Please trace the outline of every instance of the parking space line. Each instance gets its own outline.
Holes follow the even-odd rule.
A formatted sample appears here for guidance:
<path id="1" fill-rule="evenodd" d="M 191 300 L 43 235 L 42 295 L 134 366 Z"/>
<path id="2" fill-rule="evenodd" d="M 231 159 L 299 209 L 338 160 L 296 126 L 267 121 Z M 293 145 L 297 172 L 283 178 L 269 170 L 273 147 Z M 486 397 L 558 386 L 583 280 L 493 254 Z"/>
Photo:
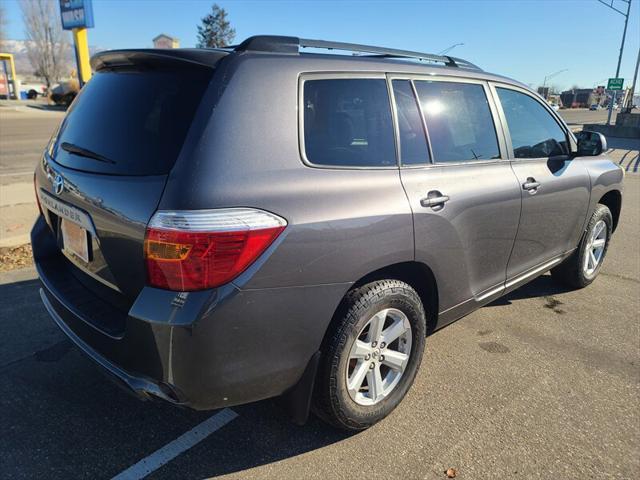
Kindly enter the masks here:
<path id="1" fill-rule="evenodd" d="M 111 480 L 127 480 L 142 479 L 159 468 L 172 460 L 180 454 L 191 448 L 236 418 L 238 414 L 229 408 L 225 408 L 193 428 L 187 432 L 138 462 L 117 475 Z"/>

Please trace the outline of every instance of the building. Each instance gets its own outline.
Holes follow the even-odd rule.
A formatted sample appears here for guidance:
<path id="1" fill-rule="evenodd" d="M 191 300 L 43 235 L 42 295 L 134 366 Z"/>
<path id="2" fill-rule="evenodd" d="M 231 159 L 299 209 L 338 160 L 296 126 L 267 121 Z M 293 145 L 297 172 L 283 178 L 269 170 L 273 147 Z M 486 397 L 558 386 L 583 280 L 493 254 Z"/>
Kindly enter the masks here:
<path id="1" fill-rule="evenodd" d="M 548 99 L 550 94 L 550 87 L 538 87 L 537 92 L 537 93 L 543 97 L 543 98 Z"/>
<path id="2" fill-rule="evenodd" d="M 180 44 L 179 43 L 179 39 L 163 33 L 162 33 L 152 39 L 154 48 L 168 49 L 172 49 L 179 48 Z"/>
<path id="3" fill-rule="evenodd" d="M 567 108 L 587 108 L 594 104 L 603 105 L 607 102 L 607 93 L 604 87 L 600 86 L 595 89 L 574 89 L 562 92 L 560 96 L 562 105 Z"/>

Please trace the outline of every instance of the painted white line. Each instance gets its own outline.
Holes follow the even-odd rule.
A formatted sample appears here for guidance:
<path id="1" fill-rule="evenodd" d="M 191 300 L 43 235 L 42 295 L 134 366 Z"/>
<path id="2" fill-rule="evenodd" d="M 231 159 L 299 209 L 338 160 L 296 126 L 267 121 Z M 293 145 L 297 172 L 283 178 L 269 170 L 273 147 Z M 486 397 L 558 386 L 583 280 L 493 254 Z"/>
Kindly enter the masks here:
<path id="1" fill-rule="evenodd" d="M 194 446 L 206 438 L 211 434 L 236 418 L 239 414 L 228 408 L 226 408 L 215 414 L 192 429 L 151 454 L 117 475 L 111 480 L 132 480 L 142 479 L 159 468 L 172 460 L 176 457 Z"/>

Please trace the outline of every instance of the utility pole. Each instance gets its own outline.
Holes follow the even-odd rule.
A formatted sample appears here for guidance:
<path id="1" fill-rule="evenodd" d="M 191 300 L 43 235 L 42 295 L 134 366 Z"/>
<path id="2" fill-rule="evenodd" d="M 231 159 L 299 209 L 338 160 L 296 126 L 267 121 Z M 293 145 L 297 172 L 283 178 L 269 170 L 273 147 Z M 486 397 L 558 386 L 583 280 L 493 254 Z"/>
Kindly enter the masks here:
<path id="1" fill-rule="evenodd" d="M 615 78 L 618 78 L 620 70 L 621 63 L 629 18 L 631 5 L 631 0 L 619 0 L 627 3 L 627 9 L 626 14 L 622 11 L 617 9 L 613 5 L 614 0 L 610 0 L 610 3 L 607 3 L 603 0 L 597 0 L 601 3 L 618 13 L 624 16 L 625 20 L 622 39 L 621 44 L 618 61 Z M 615 102 L 617 94 L 616 89 L 614 91 L 613 97 L 609 104 L 607 123 L 607 125 L 610 125 L 611 118 L 613 109 L 613 105 Z"/>
<path id="2" fill-rule="evenodd" d="M 640 66 L 640 47 L 638 53 L 632 86 L 629 93 L 628 101 L 627 105 L 623 105 L 623 109 L 622 110 L 626 113 L 631 113 L 633 105 L 633 98 L 635 93 L 635 89 L 639 70 Z"/>

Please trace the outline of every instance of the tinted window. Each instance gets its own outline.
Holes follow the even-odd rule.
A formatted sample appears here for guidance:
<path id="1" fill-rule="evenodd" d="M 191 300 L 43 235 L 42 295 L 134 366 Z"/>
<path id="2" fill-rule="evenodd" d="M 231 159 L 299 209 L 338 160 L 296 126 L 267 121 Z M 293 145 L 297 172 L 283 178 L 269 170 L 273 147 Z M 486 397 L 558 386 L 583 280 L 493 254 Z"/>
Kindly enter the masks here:
<path id="1" fill-rule="evenodd" d="M 309 80 L 304 82 L 304 140 L 307 159 L 313 164 L 336 166 L 392 166 L 396 164 L 394 139 L 389 101 L 386 81 L 382 79 L 331 79 L 329 80 Z"/>
<path id="2" fill-rule="evenodd" d="M 212 74 L 210 68 L 201 70 L 153 71 L 114 70 L 97 73 L 83 88 L 64 121 L 61 127 L 53 154 L 56 162 L 72 168 L 99 173 L 137 175 L 165 174 L 171 169 L 179 153 L 199 102 Z M 64 144 L 70 144 L 92 152 L 114 163 L 85 158 L 60 147 Z"/>
<path id="3" fill-rule="evenodd" d="M 424 164 L 429 162 L 429 155 L 421 115 L 409 80 L 394 80 L 392 83 L 396 103 L 400 138 L 400 156 L 402 165 Z"/>
<path id="4" fill-rule="evenodd" d="M 528 95 L 509 89 L 497 88 L 498 95 L 506 118 L 514 151 L 515 158 L 540 158 L 568 154 L 566 135 L 552 116 L 540 103 Z"/>
<path id="5" fill-rule="evenodd" d="M 449 82 L 416 81 L 415 85 L 425 119 L 435 162 L 440 163 L 501 158 L 491 112 L 484 90 L 481 85 Z"/>

